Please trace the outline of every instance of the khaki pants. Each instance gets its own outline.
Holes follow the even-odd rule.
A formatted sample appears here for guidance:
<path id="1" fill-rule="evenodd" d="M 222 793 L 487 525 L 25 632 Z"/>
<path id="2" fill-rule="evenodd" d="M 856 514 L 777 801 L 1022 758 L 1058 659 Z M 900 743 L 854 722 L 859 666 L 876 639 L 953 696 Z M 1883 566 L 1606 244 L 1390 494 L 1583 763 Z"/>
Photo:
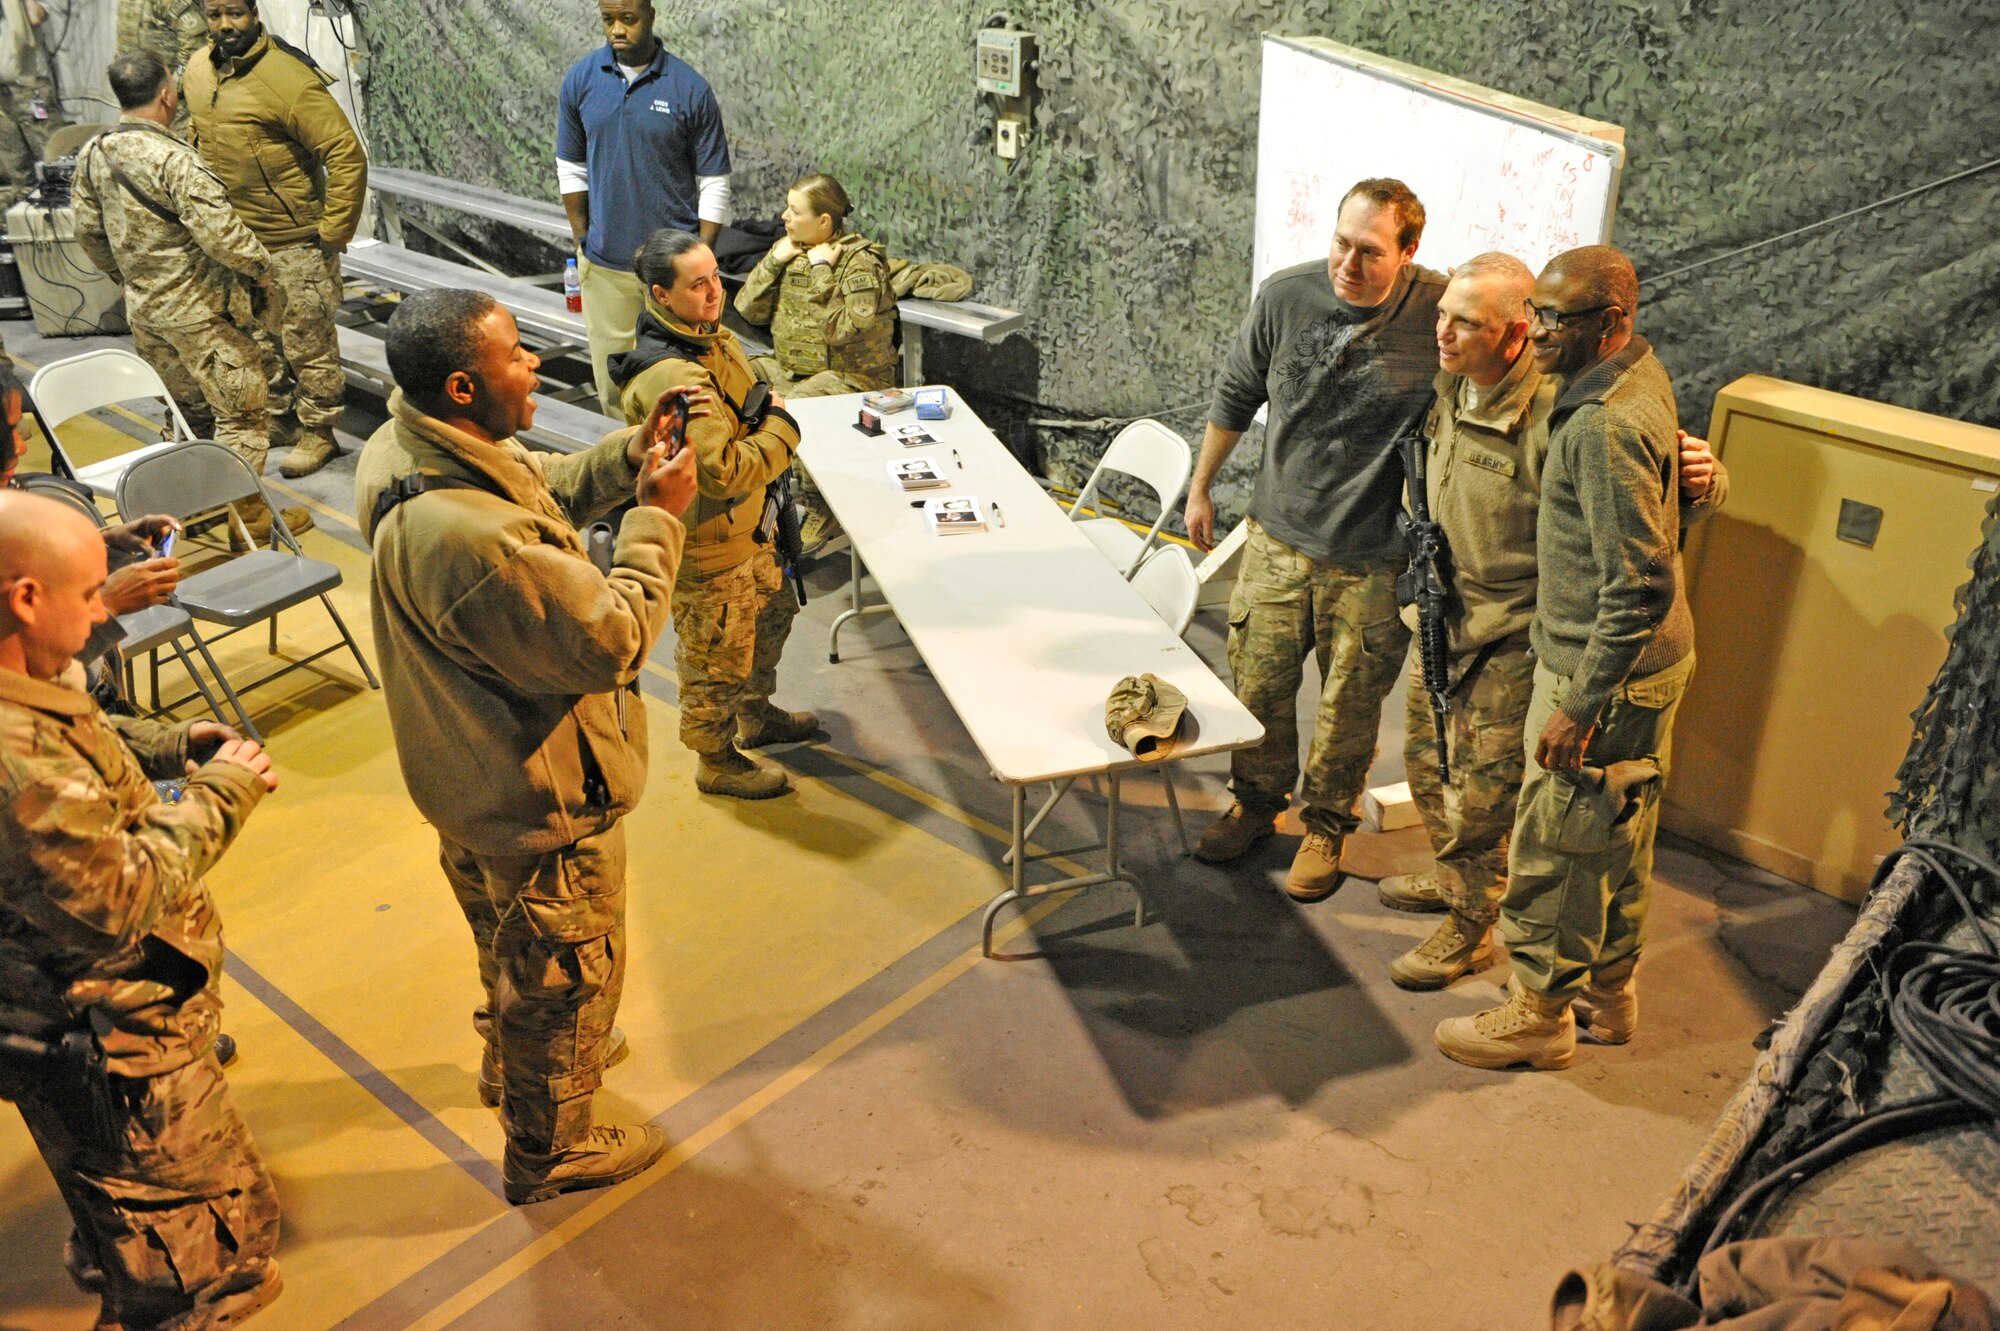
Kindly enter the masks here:
<path id="1" fill-rule="evenodd" d="M 344 293 L 338 257 L 327 253 L 317 240 L 271 248 L 276 278 L 286 298 L 279 338 L 282 355 L 272 367 L 268 405 L 271 416 L 293 415 L 306 430 L 331 432 L 342 413 L 345 387 L 335 319 Z"/>
<path id="2" fill-rule="evenodd" d="M 1626 682 L 1607 705 L 1587 746 L 1583 774 L 1544 771 L 1532 750 L 1552 714 L 1559 709 L 1569 681 L 1537 664 L 1525 733 L 1525 773 L 1509 855 L 1509 881 L 1502 904 L 1501 931 L 1522 984 L 1540 994 L 1566 998 L 1582 989 L 1593 971 L 1637 956 L 1643 944 L 1661 789 L 1669 769 L 1672 723 L 1695 664 L 1692 652 L 1680 662 L 1650 676 Z M 1657 777 L 1616 796 L 1597 783 L 1604 767 L 1644 761 L 1657 767 Z"/>
<path id="3" fill-rule="evenodd" d="M 797 602 L 769 550 L 761 549 L 748 560 L 725 569 L 704 574 L 684 560 L 670 602 L 678 642 L 676 659 L 679 677 L 680 737 L 685 747 L 698 754 L 716 754 L 733 744 L 737 717 L 768 701 L 775 689 L 778 664 L 797 611 Z"/>
<path id="4" fill-rule="evenodd" d="M 261 476 L 269 449 L 269 381 L 274 373 L 264 348 L 232 323 L 218 318 L 201 324 L 157 329 L 140 324 L 132 328 L 135 351 L 160 374 L 175 402 L 199 438 L 211 438 L 238 453 Z"/>
<path id="5" fill-rule="evenodd" d="M 1418 671 L 1412 678 L 1406 706 L 1406 767 L 1413 800 L 1425 825 L 1434 854 L 1441 891 L 1448 906 L 1466 919 L 1485 926 L 1495 922 L 1506 881 L 1508 847 L 1524 770 L 1524 729 L 1531 700 L 1534 664 L 1525 633 L 1494 648 L 1454 698 L 1447 717 L 1449 784 L 1441 779 L 1434 712 Z M 1452 681 L 1458 681 L 1477 653 L 1452 660 Z"/>
<path id="6" fill-rule="evenodd" d="M 440 837 L 440 862 L 474 937 L 487 1004 L 475 1016 L 475 1027 L 498 1047 L 504 1066 L 502 1115 L 511 1148 L 545 1155 L 577 1145 L 592 1128 L 592 1096 L 602 1080 L 604 1054 L 621 996 L 625 956 L 625 843 L 622 823 L 605 831 L 541 855 L 483 855 Z"/>
<path id="7" fill-rule="evenodd" d="M 80 1141 L 71 1128 L 71 1112 L 30 1091 L 16 1102 L 72 1217 L 77 1241 L 66 1257 L 79 1286 L 103 1296 L 103 1323 L 134 1327 L 209 1325 L 196 1311 L 261 1284 L 274 1269 L 271 1260 L 280 1228 L 275 1188 L 212 1053 L 180 1069 L 148 1078 L 122 1081 L 130 1111 L 123 1140 L 113 1150 Z"/>
<path id="8" fill-rule="evenodd" d="M 1398 616 L 1392 565 L 1346 567 L 1319 563 L 1271 538 L 1256 521 L 1248 519 L 1249 535 L 1229 611 L 1228 653 L 1236 695 L 1267 730 L 1259 745 L 1232 753 L 1232 786 L 1236 799 L 1255 814 L 1284 811 L 1300 775 L 1297 703 L 1306 657 L 1316 655 L 1322 679 L 1322 695 L 1304 771 L 1302 820 L 1312 829 L 1341 837 L 1359 825 L 1354 809 L 1373 758 L 1382 704 L 1399 674 L 1411 635 Z"/>
<path id="9" fill-rule="evenodd" d="M 607 359 L 634 347 L 636 324 L 643 305 L 644 287 L 635 274 L 595 265 L 580 256 L 579 269 L 585 325 L 592 371 L 605 415 L 623 420 L 620 394 L 611 381 Z"/>

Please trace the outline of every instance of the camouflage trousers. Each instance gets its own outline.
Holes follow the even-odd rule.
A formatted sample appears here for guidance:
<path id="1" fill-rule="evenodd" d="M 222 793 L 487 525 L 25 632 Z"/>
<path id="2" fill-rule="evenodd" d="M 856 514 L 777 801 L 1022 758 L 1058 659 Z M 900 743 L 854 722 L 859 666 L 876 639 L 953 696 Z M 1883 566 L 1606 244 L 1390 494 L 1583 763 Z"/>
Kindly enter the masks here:
<path id="1" fill-rule="evenodd" d="M 130 1111 L 123 1140 L 114 1149 L 78 1140 L 69 1111 L 31 1090 L 16 1102 L 71 1214 L 76 1235 L 65 1258 L 79 1287 L 103 1297 L 103 1326 L 205 1328 L 215 1304 L 253 1289 L 275 1275 L 274 1253 L 280 1225 L 276 1191 L 215 1058 L 209 1052 L 180 1069 L 144 1079 L 118 1080 Z"/>
<path id="2" fill-rule="evenodd" d="M 1693 654 L 1653 675 L 1628 681 L 1606 706 L 1588 743 L 1581 772 L 1549 772 L 1535 760 L 1533 749 L 1548 720 L 1560 707 L 1569 681 L 1537 663 L 1525 734 L 1525 773 L 1509 855 L 1509 880 L 1501 908 L 1501 933 L 1511 953 L 1515 975 L 1533 992 L 1559 997 L 1573 995 L 1587 983 L 1593 970 L 1637 957 L 1644 940 L 1661 790 L 1668 772 L 1672 722 L 1695 665 Z M 1614 764 L 1634 764 L 1651 775 L 1628 788 L 1618 789 L 1604 777 Z"/>
<path id="3" fill-rule="evenodd" d="M 882 379 L 846 374 L 829 369 L 806 376 L 794 375 L 785 370 L 775 356 L 760 356 L 750 359 L 750 366 L 758 379 L 770 385 L 775 392 L 786 397 L 812 397 L 884 390 L 894 387 L 893 377 Z"/>
<path id="4" fill-rule="evenodd" d="M 786 398 L 828 396 L 893 388 L 893 380 L 879 381 L 840 373 L 829 369 L 807 376 L 794 376 L 785 370 L 775 356 L 761 356 L 750 359 L 750 366 L 758 379 L 772 387 L 773 391 Z M 804 506 L 828 514 L 830 510 L 802 461 L 794 460 L 795 498 Z"/>
<path id="5" fill-rule="evenodd" d="M 1392 565 L 1346 567 L 1320 563 L 1272 538 L 1254 519 L 1248 519 L 1249 536 L 1229 610 L 1228 656 L 1237 696 L 1266 729 L 1260 744 L 1232 752 L 1232 790 L 1244 808 L 1260 814 L 1284 811 L 1300 775 L 1297 703 L 1307 656 L 1316 656 L 1322 679 L 1322 694 L 1304 769 L 1302 821 L 1311 829 L 1342 838 L 1359 824 L 1354 809 L 1374 756 L 1382 703 L 1397 680 L 1411 635 L 1398 616 Z"/>
<path id="6" fill-rule="evenodd" d="M 503 1067 L 503 1119 L 510 1147 L 542 1155 L 566 1149 L 581 1141 L 592 1129 L 592 1096 L 602 1080 L 603 1056 L 621 997 L 625 959 L 625 839 L 622 823 L 544 855 L 489 855 L 476 853 L 441 836 L 440 862 L 474 937 L 486 1003 L 474 1016 L 475 1029 L 498 1048 Z"/>
<path id="7" fill-rule="evenodd" d="M 0 168 L 0 211 L 24 197 L 35 185 L 35 164 L 40 161 L 52 133 L 65 124 L 53 85 L 43 78 L 27 78 L 11 83 L 0 82 Z"/>
<path id="8" fill-rule="evenodd" d="M 269 449 L 269 383 L 272 359 L 266 348 L 231 322 L 220 318 L 197 324 L 162 329 L 136 323 L 132 330 L 135 351 L 159 373 L 174 401 L 199 438 L 212 439 L 234 450 L 261 476 Z"/>
<path id="9" fill-rule="evenodd" d="M 1409 786 L 1432 845 L 1440 890 L 1448 907 L 1469 921 L 1490 926 L 1497 918 L 1506 880 L 1508 849 L 1524 767 L 1524 731 L 1532 690 L 1534 662 L 1525 633 L 1496 646 L 1478 665 L 1468 684 L 1459 684 L 1478 655 L 1473 652 L 1452 661 L 1451 683 L 1460 686 L 1447 715 L 1449 783 L 1441 778 L 1434 711 L 1418 670 L 1413 676 L 1407 697 L 1405 758 Z"/>
<path id="10" fill-rule="evenodd" d="M 279 338 L 282 353 L 271 367 L 268 404 L 271 416 L 293 415 L 304 429 L 330 431 L 341 415 L 345 388 L 335 317 L 344 295 L 338 258 L 313 241 L 270 248 L 276 279 L 286 298 Z"/>
<path id="11" fill-rule="evenodd" d="M 725 569 L 703 574 L 689 560 L 683 563 L 671 598 L 671 611 L 678 642 L 676 658 L 679 680 L 680 738 L 685 747 L 698 754 L 717 754 L 733 743 L 737 716 L 768 701 L 776 686 L 777 667 L 797 612 L 797 602 L 770 552 L 761 549 L 748 560 Z"/>

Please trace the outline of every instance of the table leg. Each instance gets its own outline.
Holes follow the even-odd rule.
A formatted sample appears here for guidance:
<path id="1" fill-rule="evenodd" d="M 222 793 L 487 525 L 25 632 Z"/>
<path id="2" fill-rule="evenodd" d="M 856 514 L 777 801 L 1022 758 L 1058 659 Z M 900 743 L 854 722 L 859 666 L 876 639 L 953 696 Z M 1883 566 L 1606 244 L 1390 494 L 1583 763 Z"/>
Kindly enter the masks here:
<path id="1" fill-rule="evenodd" d="M 850 543 L 848 550 L 850 558 L 850 608 L 844 611 L 832 622 L 829 632 L 829 662 L 839 663 L 838 639 L 840 631 L 849 621 L 864 615 L 890 612 L 894 608 L 886 602 L 864 605 L 862 598 L 862 579 L 865 572 L 857 549 Z"/>
<path id="2" fill-rule="evenodd" d="M 862 614 L 861 593 L 862 568 L 858 551 L 850 544 L 850 585 L 851 607 L 838 616 L 831 625 L 829 637 L 829 661 L 836 664 L 839 660 L 838 639 L 840 630 L 846 623 Z"/>
<path id="3" fill-rule="evenodd" d="M 1027 838 L 1032 837 L 1041 824 L 1053 810 L 1074 783 L 1074 778 L 1065 778 L 1053 784 L 1050 796 L 1027 824 L 1022 837 L 1017 839 L 1017 846 L 1024 846 Z M 1003 864 L 1012 864 L 1016 858 L 1016 850 L 1010 849 L 1003 858 Z"/>
<path id="4" fill-rule="evenodd" d="M 1112 882 L 1123 882 L 1139 893 L 1138 881 L 1119 867 L 1118 816 L 1120 801 L 1119 777 L 1115 772 L 1107 774 L 1109 800 L 1106 829 L 1106 871 L 1079 875 L 1031 887 L 1025 886 L 1025 851 L 1030 824 L 1026 812 L 1026 786 L 1012 786 L 1012 845 L 1005 860 L 1011 865 L 1010 887 L 988 902 L 982 918 L 982 956 L 990 959 L 994 957 L 992 939 L 997 915 L 1008 905 L 1047 895 L 1073 892 Z M 1135 925 L 1145 924 L 1145 905 L 1141 894 L 1134 918 Z"/>

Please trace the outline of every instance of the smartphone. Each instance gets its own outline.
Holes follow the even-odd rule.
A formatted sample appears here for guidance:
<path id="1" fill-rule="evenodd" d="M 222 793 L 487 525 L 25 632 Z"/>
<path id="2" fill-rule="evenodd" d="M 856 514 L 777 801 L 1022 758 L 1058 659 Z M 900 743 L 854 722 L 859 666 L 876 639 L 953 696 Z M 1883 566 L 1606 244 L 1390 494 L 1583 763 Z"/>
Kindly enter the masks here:
<path id="1" fill-rule="evenodd" d="M 162 558 L 171 557 L 178 533 L 176 529 L 170 527 L 159 541 L 157 557 Z"/>
<path id="2" fill-rule="evenodd" d="M 664 421 L 667 427 L 668 446 L 665 456 L 671 461 L 686 446 L 686 431 L 688 420 L 688 410 L 685 398 L 677 393 L 670 399 Z"/>

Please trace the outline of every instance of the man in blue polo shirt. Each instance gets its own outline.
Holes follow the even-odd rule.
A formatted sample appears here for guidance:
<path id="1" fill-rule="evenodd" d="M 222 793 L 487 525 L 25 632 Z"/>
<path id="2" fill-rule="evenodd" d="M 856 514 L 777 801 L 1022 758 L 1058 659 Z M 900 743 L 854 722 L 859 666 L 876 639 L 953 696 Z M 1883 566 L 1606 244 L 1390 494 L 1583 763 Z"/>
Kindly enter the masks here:
<path id="1" fill-rule="evenodd" d="M 720 108 L 707 81 L 685 62 L 669 54 L 654 36 L 652 0 L 600 0 L 598 8 L 607 44 L 577 61 L 566 74 L 560 92 L 556 156 L 560 192 L 579 248 L 585 322 L 595 382 L 607 415 L 620 415 L 618 396 L 607 370 L 608 357 L 632 348 L 644 290 L 632 271 L 636 251 L 650 233 L 661 226 L 696 232 L 710 245 L 728 219 L 729 155 Z"/>

